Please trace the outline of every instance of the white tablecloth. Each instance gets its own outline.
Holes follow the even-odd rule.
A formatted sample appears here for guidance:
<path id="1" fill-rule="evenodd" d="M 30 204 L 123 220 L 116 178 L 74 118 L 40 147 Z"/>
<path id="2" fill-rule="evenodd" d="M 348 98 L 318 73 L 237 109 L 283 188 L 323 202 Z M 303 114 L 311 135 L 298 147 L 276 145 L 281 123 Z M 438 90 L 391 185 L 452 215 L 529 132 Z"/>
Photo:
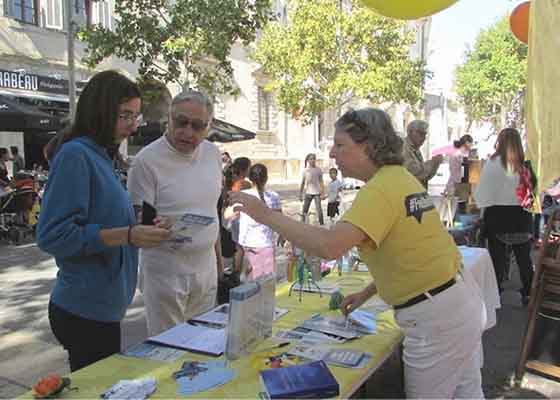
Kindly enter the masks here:
<path id="1" fill-rule="evenodd" d="M 459 248 L 463 258 L 463 263 L 466 270 L 471 273 L 481 290 L 485 304 L 487 313 L 487 321 L 485 329 L 489 329 L 496 325 L 496 309 L 501 308 L 500 297 L 492 261 L 487 249 L 483 248 L 468 247 L 460 246 Z"/>

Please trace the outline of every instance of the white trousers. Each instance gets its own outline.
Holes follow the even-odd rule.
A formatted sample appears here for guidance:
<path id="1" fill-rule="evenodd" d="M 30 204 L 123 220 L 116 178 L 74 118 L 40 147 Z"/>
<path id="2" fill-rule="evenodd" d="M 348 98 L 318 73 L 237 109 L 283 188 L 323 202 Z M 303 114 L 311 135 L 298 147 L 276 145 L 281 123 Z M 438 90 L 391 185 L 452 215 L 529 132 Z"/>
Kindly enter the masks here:
<path id="1" fill-rule="evenodd" d="M 140 289 L 143 295 L 147 318 L 148 336 L 154 336 L 214 307 L 216 303 L 217 289 L 217 270 L 215 261 L 204 268 L 189 270 L 181 272 L 171 268 L 167 269 L 162 265 L 141 268 L 140 273 Z M 208 256 L 215 260 L 215 254 L 213 250 Z"/>
<path id="2" fill-rule="evenodd" d="M 461 398 L 478 399 L 483 398 L 480 362 L 481 337 L 486 320 L 486 312 L 480 290 L 473 279 L 463 279 L 463 274 L 458 274 L 456 283 L 448 289 L 417 304 L 395 312 L 396 321 L 404 332 L 403 358 L 405 377 L 405 387 L 407 398 L 418 398 L 441 399 Z"/>

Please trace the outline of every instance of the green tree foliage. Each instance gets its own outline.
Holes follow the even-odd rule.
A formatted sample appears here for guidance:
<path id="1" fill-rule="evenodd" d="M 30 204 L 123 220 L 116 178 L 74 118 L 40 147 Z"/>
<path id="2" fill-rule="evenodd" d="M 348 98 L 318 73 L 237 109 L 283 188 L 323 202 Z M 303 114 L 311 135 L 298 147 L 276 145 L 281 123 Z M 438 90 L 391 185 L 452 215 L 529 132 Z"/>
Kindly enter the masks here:
<path id="1" fill-rule="evenodd" d="M 408 30 L 403 22 L 382 17 L 361 6 L 359 1 L 350 1 L 351 7 L 341 9 L 341 2 L 337 0 L 294 0 L 289 3 L 288 23 L 274 22 L 267 25 L 253 55 L 254 59 L 261 64 L 264 72 L 271 80 L 266 89 L 275 91 L 280 107 L 301 117 L 303 121 L 309 122 L 318 113 L 332 107 L 339 108 L 354 98 L 362 98 L 378 104 L 386 101 L 405 102 L 414 105 L 420 102 L 426 66 L 420 61 L 412 61 L 409 56 L 410 45 L 414 42 L 414 34 Z"/>
<path id="2" fill-rule="evenodd" d="M 502 127 L 508 122 L 518 121 L 523 118 L 520 105 L 527 80 L 527 46 L 516 39 L 510 30 L 507 16 L 486 30 L 482 30 L 477 37 L 473 49 L 467 50 L 465 62 L 456 69 L 456 89 L 460 102 L 464 105 L 469 121 L 484 121 L 491 122 L 496 129 Z"/>
<path id="3" fill-rule="evenodd" d="M 93 26 L 79 32 L 79 38 L 87 43 L 85 62 L 93 68 L 106 58 L 113 55 L 139 64 L 139 74 L 143 81 L 175 82 L 184 87 L 199 87 L 211 93 L 222 93 L 235 94 L 238 90 L 232 79 L 233 69 L 228 57 L 233 44 L 238 40 L 246 45 L 254 41 L 256 33 L 269 19 L 270 0 L 115 0 L 116 27 L 112 32 L 100 26 Z"/>

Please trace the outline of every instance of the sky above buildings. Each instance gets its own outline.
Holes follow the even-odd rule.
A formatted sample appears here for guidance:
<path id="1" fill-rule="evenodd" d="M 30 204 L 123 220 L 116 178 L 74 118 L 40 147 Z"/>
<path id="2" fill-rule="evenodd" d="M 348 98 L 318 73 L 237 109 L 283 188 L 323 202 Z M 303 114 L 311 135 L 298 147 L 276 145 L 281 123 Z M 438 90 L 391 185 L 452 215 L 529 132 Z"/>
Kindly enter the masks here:
<path id="1" fill-rule="evenodd" d="M 449 8 L 433 16 L 429 44 L 428 68 L 435 74 L 428 84 L 428 88 L 433 92 L 442 92 L 446 93 L 453 87 L 454 70 L 456 66 L 464 61 L 464 55 L 468 44 L 472 49 L 477 35 L 481 29 L 486 29 L 505 15 L 509 15 L 514 8 L 524 1 L 520 0 L 460 0 Z"/>

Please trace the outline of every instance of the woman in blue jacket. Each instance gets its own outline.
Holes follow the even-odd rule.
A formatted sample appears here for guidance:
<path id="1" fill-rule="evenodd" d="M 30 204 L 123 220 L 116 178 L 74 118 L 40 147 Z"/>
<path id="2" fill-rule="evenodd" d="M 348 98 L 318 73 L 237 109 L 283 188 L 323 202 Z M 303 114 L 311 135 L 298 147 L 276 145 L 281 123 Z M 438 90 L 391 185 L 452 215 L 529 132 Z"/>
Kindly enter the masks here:
<path id="1" fill-rule="evenodd" d="M 40 248 L 54 256 L 59 269 L 49 304 L 49 318 L 53 334 L 68 352 L 71 371 L 75 371 L 119 351 L 121 343 L 120 323 L 133 298 L 137 281 L 138 247 L 155 247 L 170 236 L 169 225 L 157 220 L 155 226 L 137 225 L 135 214 L 128 195 L 113 169 L 113 159 L 120 143 L 135 131 L 141 118 L 141 94 L 136 84 L 115 71 L 104 71 L 92 77 L 80 95 L 74 122 L 52 160 L 37 231 L 37 241 Z"/>

